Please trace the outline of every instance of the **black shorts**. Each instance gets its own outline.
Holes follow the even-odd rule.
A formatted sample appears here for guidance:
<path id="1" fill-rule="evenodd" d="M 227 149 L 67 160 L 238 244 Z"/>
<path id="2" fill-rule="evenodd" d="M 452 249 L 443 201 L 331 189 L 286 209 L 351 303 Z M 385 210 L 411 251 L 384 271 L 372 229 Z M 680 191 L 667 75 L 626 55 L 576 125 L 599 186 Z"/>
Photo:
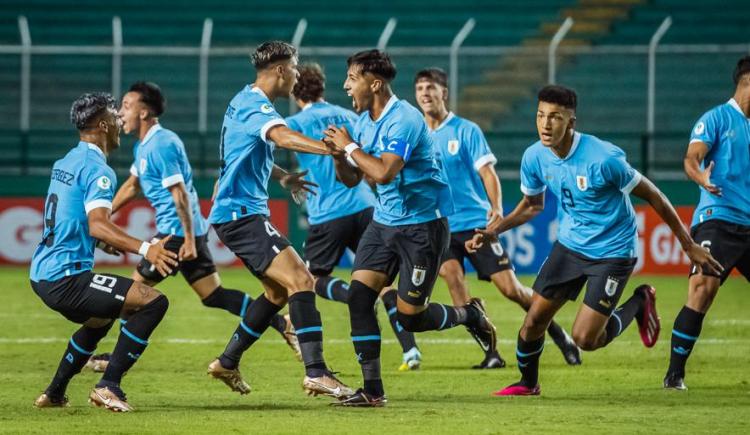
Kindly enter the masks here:
<path id="1" fill-rule="evenodd" d="M 569 249 L 556 241 L 549 255 L 543 264 L 533 285 L 533 289 L 546 299 L 559 300 L 563 299 L 576 300 L 584 284 L 586 284 L 586 293 L 584 297 L 584 304 L 598 312 L 608 316 L 614 311 L 630 276 L 634 269 L 636 262 L 636 258 L 623 258 L 591 259 Z"/>
<path id="2" fill-rule="evenodd" d="M 279 253 L 292 244 L 274 227 L 266 216 L 257 214 L 244 217 L 237 220 L 219 224 L 212 225 L 219 238 L 243 263 L 254 275 L 260 279 L 264 278 L 264 272 Z"/>
<path id="3" fill-rule="evenodd" d="M 720 278 L 722 284 L 735 267 L 746 279 L 750 280 L 750 227 L 740 225 L 717 219 L 712 219 L 697 225 L 691 229 L 691 234 L 696 243 L 707 248 L 715 259 L 725 268 L 721 274 L 712 273 L 704 269 L 703 274 Z M 698 273 L 697 268 L 691 267 L 690 276 Z"/>
<path id="4" fill-rule="evenodd" d="M 316 276 L 325 276 L 330 275 L 347 248 L 356 252 L 360 240 L 372 219 L 374 208 L 370 207 L 354 214 L 334 219 L 320 224 L 310 225 L 307 238 L 304 245 L 304 256 L 311 273 Z"/>
<path id="5" fill-rule="evenodd" d="M 413 225 L 387 226 L 373 221 L 363 235 L 356 253 L 353 271 L 362 270 L 371 270 L 385 273 L 388 277 L 387 285 L 391 284 L 399 274 L 398 293 L 400 298 L 410 304 L 420 306 L 428 303 L 435 282 L 438 276 L 442 258 L 449 245 L 449 231 L 446 217 L 432 221 Z"/>
<path id="6" fill-rule="evenodd" d="M 475 233 L 472 229 L 455 233 L 451 233 L 449 247 L 444 256 L 442 261 L 443 263 L 449 260 L 457 260 L 463 269 L 464 265 L 464 258 L 468 258 L 470 262 L 477 271 L 477 275 L 480 280 L 489 281 L 493 274 L 507 270 L 513 270 L 513 266 L 499 239 L 491 243 L 484 243 L 482 247 L 474 253 L 469 253 L 465 247 L 465 242 L 473 237 Z"/>
<path id="7" fill-rule="evenodd" d="M 177 267 L 173 268 L 172 276 L 176 275 L 178 270 L 190 285 L 200 279 L 210 275 L 216 272 L 216 268 L 207 243 L 208 239 L 208 235 L 203 235 L 195 238 L 197 256 L 195 259 L 187 261 L 181 261 Z M 144 256 L 137 266 L 137 270 L 139 274 L 149 281 L 155 284 L 161 282 L 165 277 L 160 274 Z M 166 249 L 177 254 L 184 241 L 183 237 L 173 236 L 165 245 Z M 167 236 L 159 232 L 150 242 L 154 243 Z"/>
<path id="8" fill-rule="evenodd" d="M 53 281 L 31 281 L 32 288 L 47 306 L 58 312 L 71 321 L 77 323 L 83 323 L 92 318 L 114 319 L 119 317 L 127 294 L 134 282 L 132 279 L 111 274 L 87 272 L 69 276 Z"/>

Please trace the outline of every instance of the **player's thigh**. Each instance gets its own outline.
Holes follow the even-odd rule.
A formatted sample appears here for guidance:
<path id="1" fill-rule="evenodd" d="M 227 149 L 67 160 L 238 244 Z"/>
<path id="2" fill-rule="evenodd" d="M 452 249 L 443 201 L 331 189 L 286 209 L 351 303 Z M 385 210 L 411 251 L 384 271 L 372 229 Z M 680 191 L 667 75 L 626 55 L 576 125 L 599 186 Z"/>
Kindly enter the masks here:
<path id="1" fill-rule="evenodd" d="M 491 281 L 491 278 L 494 274 L 508 270 L 513 271 L 513 266 L 507 253 L 499 239 L 485 243 L 475 252 L 471 253 L 466 252 L 469 260 L 477 272 L 478 279 L 485 281 Z M 474 235 L 470 232 L 465 232 L 461 234 L 461 240 L 465 241 L 470 239 Z M 465 242 L 460 245 L 465 249 Z"/>
<path id="2" fill-rule="evenodd" d="M 461 264 L 456 259 L 449 259 L 441 264 L 439 271 L 439 276 L 444 280 L 447 285 L 454 305 L 462 305 L 467 303 L 470 298 L 468 287 L 466 284 L 465 279 L 464 270 Z"/>
<path id="3" fill-rule="evenodd" d="M 268 277 L 261 279 L 261 282 L 264 288 L 264 294 L 267 300 L 272 303 L 278 306 L 284 306 L 288 301 L 289 294 L 286 287 L 274 280 Z"/>
<path id="4" fill-rule="evenodd" d="M 376 291 L 380 291 L 384 287 L 392 284 L 398 272 L 398 257 L 391 245 L 396 229 L 374 222 L 364 231 L 356 251 L 352 275 L 352 280 L 357 280 Z"/>
<path id="5" fill-rule="evenodd" d="M 490 280 L 503 295 L 521 305 L 525 308 L 528 308 L 533 294 L 532 290 L 522 284 L 516 275 L 513 269 L 507 269 L 502 271 L 496 272 L 490 276 Z"/>
<path id="6" fill-rule="evenodd" d="M 206 298 L 212 294 L 221 284 L 221 280 L 219 274 L 216 272 L 211 273 L 211 274 L 198 279 L 190 284 L 190 285 L 194 291 L 199 297 L 202 300 Z"/>
<path id="7" fill-rule="evenodd" d="M 120 314 L 125 317 L 129 316 L 138 311 L 143 307 L 151 302 L 161 295 L 161 293 L 152 287 L 124 278 L 123 279 L 130 281 L 130 286 L 125 297 Z"/>
<path id="8" fill-rule="evenodd" d="M 733 269 L 741 264 L 743 258 L 747 255 L 750 228 L 741 226 L 725 221 L 717 219 L 712 219 L 697 225 L 691 229 L 691 234 L 696 243 L 709 250 L 711 254 L 723 267 L 724 271 L 718 274 L 712 272 L 705 268 L 701 272 L 695 267 L 691 267 L 690 276 L 698 274 L 717 277 L 722 284 L 731 273 Z"/>
<path id="9" fill-rule="evenodd" d="M 348 217 L 344 217 L 320 224 L 311 225 L 309 229 L 307 238 L 304 245 L 304 258 L 308 266 L 311 273 L 315 276 L 326 276 L 330 275 L 335 267 L 339 262 L 345 251 L 347 240 L 355 229 Z"/>
<path id="10" fill-rule="evenodd" d="M 274 281 L 287 289 L 288 295 L 301 291 L 309 291 L 313 289 L 314 281 L 313 277 L 298 254 L 293 247 L 289 246 L 276 255 L 264 272 L 263 277 Z"/>
<path id="11" fill-rule="evenodd" d="M 704 313 L 707 312 L 716 296 L 721 285 L 721 281 L 719 277 L 699 273 L 690 275 L 688 285 L 687 307 L 695 311 Z"/>
<path id="12" fill-rule="evenodd" d="M 166 277 L 161 274 L 144 256 L 136 266 L 131 278 L 150 286 L 154 286 L 163 281 Z M 166 243 L 165 248 L 178 255 L 180 247 L 183 243 L 183 239 L 178 237 L 174 237 Z M 159 233 L 151 239 L 151 243 L 156 243 L 167 235 Z M 172 272 L 167 276 L 175 276 L 183 265 L 179 263 L 178 267 L 172 268 Z"/>
<path id="13" fill-rule="evenodd" d="M 635 257 L 628 259 L 611 259 L 595 261 L 587 261 L 584 267 L 587 279 L 587 287 L 584 299 L 584 305 L 608 318 L 616 308 L 631 275 L 635 267 L 636 261 Z"/>
<path id="14" fill-rule="evenodd" d="M 532 339 L 536 339 L 543 336 L 554 316 L 567 301 L 565 298 L 557 299 L 549 299 L 538 293 L 534 293 L 532 297 L 530 306 L 527 312 L 520 332 L 523 338 L 528 340 Z"/>
<path id="15" fill-rule="evenodd" d="M 376 291 L 382 292 L 386 290 L 387 284 L 391 280 L 387 274 L 383 272 L 371 270 L 358 270 L 352 273 L 352 281 L 358 281 L 370 288 Z"/>
<path id="16" fill-rule="evenodd" d="M 374 210 L 372 206 L 361 211 L 354 215 L 352 220 L 353 230 L 347 243 L 347 247 L 354 252 L 357 250 L 362 237 L 372 221 Z"/>
<path id="17" fill-rule="evenodd" d="M 566 248 L 557 241 L 553 246 L 551 252 L 545 260 L 537 276 L 533 285 L 533 290 L 548 300 L 576 300 L 586 281 L 586 277 L 582 265 L 581 259 L 573 252 Z"/>

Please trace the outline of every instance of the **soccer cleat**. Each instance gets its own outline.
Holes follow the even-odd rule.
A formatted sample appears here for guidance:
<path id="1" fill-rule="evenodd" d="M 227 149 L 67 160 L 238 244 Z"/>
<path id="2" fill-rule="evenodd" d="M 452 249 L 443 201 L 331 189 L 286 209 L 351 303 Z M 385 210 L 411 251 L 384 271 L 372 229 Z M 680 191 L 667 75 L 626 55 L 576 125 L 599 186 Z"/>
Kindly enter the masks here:
<path id="1" fill-rule="evenodd" d="M 634 293 L 641 293 L 644 298 L 644 303 L 637 319 L 641 339 L 644 345 L 649 348 L 653 347 L 656 343 L 658 339 L 660 330 L 660 319 L 657 313 L 656 308 L 655 288 L 649 285 L 645 284 L 636 288 Z"/>
<path id="2" fill-rule="evenodd" d="M 497 351 L 486 353 L 484 360 L 479 364 L 472 366 L 473 369 L 497 369 L 506 367 L 506 362 L 502 358 Z"/>
<path id="3" fill-rule="evenodd" d="M 300 347 L 298 339 L 294 328 L 291 321 L 289 314 L 285 314 L 283 317 L 286 323 L 285 329 L 283 333 L 283 337 L 288 345 L 294 353 L 298 361 L 302 362 L 302 356 Z"/>
<path id="4" fill-rule="evenodd" d="M 339 398 L 353 395 L 355 392 L 335 377 L 333 373 L 328 372 L 322 376 L 316 377 L 305 376 L 303 380 L 302 386 L 309 396 L 316 396 L 321 394 L 337 398 Z"/>
<path id="5" fill-rule="evenodd" d="M 540 395 L 541 390 L 538 384 L 532 388 L 524 385 L 520 383 L 513 384 L 491 394 L 494 396 L 533 396 Z"/>
<path id="6" fill-rule="evenodd" d="M 421 364 L 421 354 L 417 347 L 414 347 L 407 352 L 403 354 L 403 361 L 398 370 L 401 371 L 407 371 L 416 370 L 420 368 Z"/>
<path id="7" fill-rule="evenodd" d="M 563 329 L 563 337 L 553 337 L 554 344 L 559 348 L 563 355 L 565 360 L 568 365 L 578 365 L 582 364 L 581 353 L 580 349 L 572 338 Z"/>
<path id="8" fill-rule="evenodd" d="M 470 309 L 472 308 L 477 310 L 480 314 L 479 321 L 474 325 L 466 325 L 467 329 L 486 354 L 491 353 L 496 351 L 496 329 L 487 315 L 482 300 L 478 298 L 471 298 L 466 307 Z"/>
<path id="9" fill-rule="evenodd" d="M 239 370 L 240 369 L 227 369 L 221 366 L 219 359 L 216 359 L 208 366 L 207 373 L 214 378 L 222 381 L 233 391 L 238 392 L 242 395 L 249 394 L 251 391 L 251 387 L 243 378 Z"/>
<path id="10" fill-rule="evenodd" d="M 668 373 L 664 379 L 663 384 L 664 389 L 672 389 L 680 391 L 684 391 L 688 389 L 684 382 L 684 378 L 683 377 L 673 373 Z"/>
<path id="11" fill-rule="evenodd" d="M 114 412 L 130 412 L 134 410 L 133 407 L 128 404 L 125 394 L 119 387 L 107 386 L 95 387 L 89 395 L 89 403 L 97 407 L 102 407 Z"/>
<path id="12" fill-rule="evenodd" d="M 48 395 L 47 393 L 42 393 L 34 402 L 34 406 L 38 408 L 46 408 L 65 407 L 69 407 L 69 402 L 68 397 L 64 395 L 58 398 L 53 396 Z"/>
<path id="13" fill-rule="evenodd" d="M 93 355 L 89 358 L 84 367 L 98 373 L 103 373 L 106 369 L 109 363 L 111 355 L 110 353 L 101 353 L 103 354 Z"/>
<path id="14" fill-rule="evenodd" d="M 385 395 L 376 397 L 370 395 L 360 388 L 352 394 L 339 398 L 339 401 L 331 403 L 331 406 L 350 407 L 384 407 L 387 403 L 387 399 Z"/>

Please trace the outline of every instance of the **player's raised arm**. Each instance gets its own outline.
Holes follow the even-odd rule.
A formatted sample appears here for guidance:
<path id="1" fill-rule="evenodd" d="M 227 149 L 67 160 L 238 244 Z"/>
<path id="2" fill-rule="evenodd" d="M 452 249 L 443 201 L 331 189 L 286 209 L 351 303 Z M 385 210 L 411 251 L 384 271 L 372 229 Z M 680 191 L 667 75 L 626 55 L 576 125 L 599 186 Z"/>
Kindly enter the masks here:
<path id="1" fill-rule="evenodd" d="M 278 147 L 287 149 L 298 152 L 327 155 L 331 153 L 330 151 L 322 141 L 312 139 L 285 126 L 280 124 L 269 129 L 266 136 L 275 143 Z"/>
<path id="2" fill-rule="evenodd" d="M 689 145 L 683 162 L 685 171 L 687 175 L 690 179 L 710 193 L 718 196 L 722 195 L 721 189 L 711 182 L 710 178 L 715 164 L 712 160 L 703 170 L 701 167 L 705 157 L 709 151 L 709 147 L 704 141 L 692 141 Z"/>
<path id="3" fill-rule="evenodd" d="M 345 152 L 348 158 L 355 162 L 357 166 L 363 173 L 371 178 L 378 184 L 387 184 L 392 181 L 404 166 L 405 162 L 408 158 L 411 150 L 409 144 L 403 141 L 393 140 L 386 144 L 380 158 L 371 155 L 363 151 L 359 144 L 355 143 L 345 127 L 330 126 L 325 132 L 327 137 L 338 151 Z"/>
<path id="4" fill-rule="evenodd" d="M 112 213 L 115 213 L 127 204 L 141 195 L 141 189 L 137 176 L 132 174 L 118 190 L 113 200 L 112 207 Z"/>

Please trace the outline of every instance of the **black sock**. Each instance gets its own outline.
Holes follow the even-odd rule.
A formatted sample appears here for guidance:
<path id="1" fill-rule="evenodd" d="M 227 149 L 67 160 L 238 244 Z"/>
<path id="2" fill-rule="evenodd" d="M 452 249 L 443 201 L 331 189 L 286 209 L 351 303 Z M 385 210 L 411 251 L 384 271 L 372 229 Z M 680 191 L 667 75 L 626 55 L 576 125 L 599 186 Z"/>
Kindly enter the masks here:
<path id="1" fill-rule="evenodd" d="M 320 296 L 326 299 L 339 302 L 346 303 L 349 297 L 350 287 L 345 281 L 331 276 L 320 276 L 322 277 L 317 277 L 314 288 L 316 293 Z"/>
<path id="2" fill-rule="evenodd" d="M 242 291 L 231 289 L 226 289 L 219 285 L 209 296 L 202 300 L 204 306 L 223 309 L 233 314 L 244 318 L 247 308 L 254 301 L 251 297 Z"/>
<path id="3" fill-rule="evenodd" d="M 399 322 L 407 331 L 416 332 L 449 329 L 459 325 L 473 324 L 478 318 L 478 314 L 474 313 L 474 308 L 469 306 L 461 307 L 456 307 L 435 303 L 430 303 L 426 310 L 414 315 L 408 315 L 398 312 L 397 317 Z"/>
<path id="4" fill-rule="evenodd" d="M 413 348 L 417 347 L 414 333 L 406 330 L 403 327 L 397 320 L 397 291 L 392 289 L 388 291 L 381 296 L 385 308 L 386 308 L 388 317 L 393 330 L 402 348 L 404 354 Z"/>
<path id="5" fill-rule="evenodd" d="M 276 305 L 272 303 L 262 294 L 250 304 L 243 318 L 219 359 L 221 364 L 224 368 L 233 369 L 237 367 L 244 352 L 256 341 L 260 338 L 263 333 L 268 327 L 272 319 L 282 307 Z"/>
<path id="6" fill-rule="evenodd" d="M 521 384 L 527 387 L 532 388 L 538 384 L 538 380 L 539 360 L 544 347 L 544 334 L 541 338 L 531 341 L 524 341 L 519 334 L 517 341 L 517 348 L 516 352 L 519 370 L 522 375 Z"/>
<path id="7" fill-rule="evenodd" d="M 645 300 L 641 293 L 638 292 L 633 294 L 630 298 L 612 313 L 605 328 L 607 336 L 606 337 L 605 345 L 610 343 L 625 330 L 641 311 Z"/>
<path id="8" fill-rule="evenodd" d="M 55 398 L 63 398 L 68 384 L 74 375 L 79 373 L 95 350 L 99 341 L 107 334 L 114 322 L 111 322 L 107 325 L 100 328 L 92 328 L 83 326 L 74 333 L 69 342 L 66 350 L 55 374 L 50 384 L 44 392 L 49 396 Z"/>
<path id="9" fill-rule="evenodd" d="M 296 331 L 307 376 L 314 377 L 318 377 L 323 375 L 327 369 L 323 354 L 323 339 L 321 318 L 315 304 L 315 293 L 311 291 L 303 291 L 293 294 L 289 299 L 289 311 L 292 323 Z"/>
<path id="10" fill-rule="evenodd" d="M 122 326 L 118 340 L 102 379 L 103 382 L 119 385 L 124 373 L 128 371 L 142 354 L 148 344 L 148 338 L 163 318 L 169 306 L 166 296 L 160 294 L 158 297 L 130 316 L 126 324 Z"/>
<path id="11" fill-rule="evenodd" d="M 565 339 L 565 335 L 564 331 L 560 325 L 553 321 L 551 321 L 549 326 L 547 330 L 548 333 L 555 343 Z"/>
<path id="12" fill-rule="evenodd" d="M 703 320 L 706 314 L 691 309 L 684 305 L 675 320 L 672 332 L 670 362 L 668 372 L 684 378 L 685 374 L 685 366 L 688 358 L 701 332 Z"/>
<path id="13" fill-rule="evenodd" d="M 351 283 L 350 296 L 348 303 L 350 315 L 351 335 L 356 356 L 361 366 L 363 375 L 365 392 L 378 397 L 384 394 L 380 368 L 381 337 L 380 330 L 374 308 L 375 303 L 378 297 L 378 293 L 361 282 L 356 280 Z"/>

